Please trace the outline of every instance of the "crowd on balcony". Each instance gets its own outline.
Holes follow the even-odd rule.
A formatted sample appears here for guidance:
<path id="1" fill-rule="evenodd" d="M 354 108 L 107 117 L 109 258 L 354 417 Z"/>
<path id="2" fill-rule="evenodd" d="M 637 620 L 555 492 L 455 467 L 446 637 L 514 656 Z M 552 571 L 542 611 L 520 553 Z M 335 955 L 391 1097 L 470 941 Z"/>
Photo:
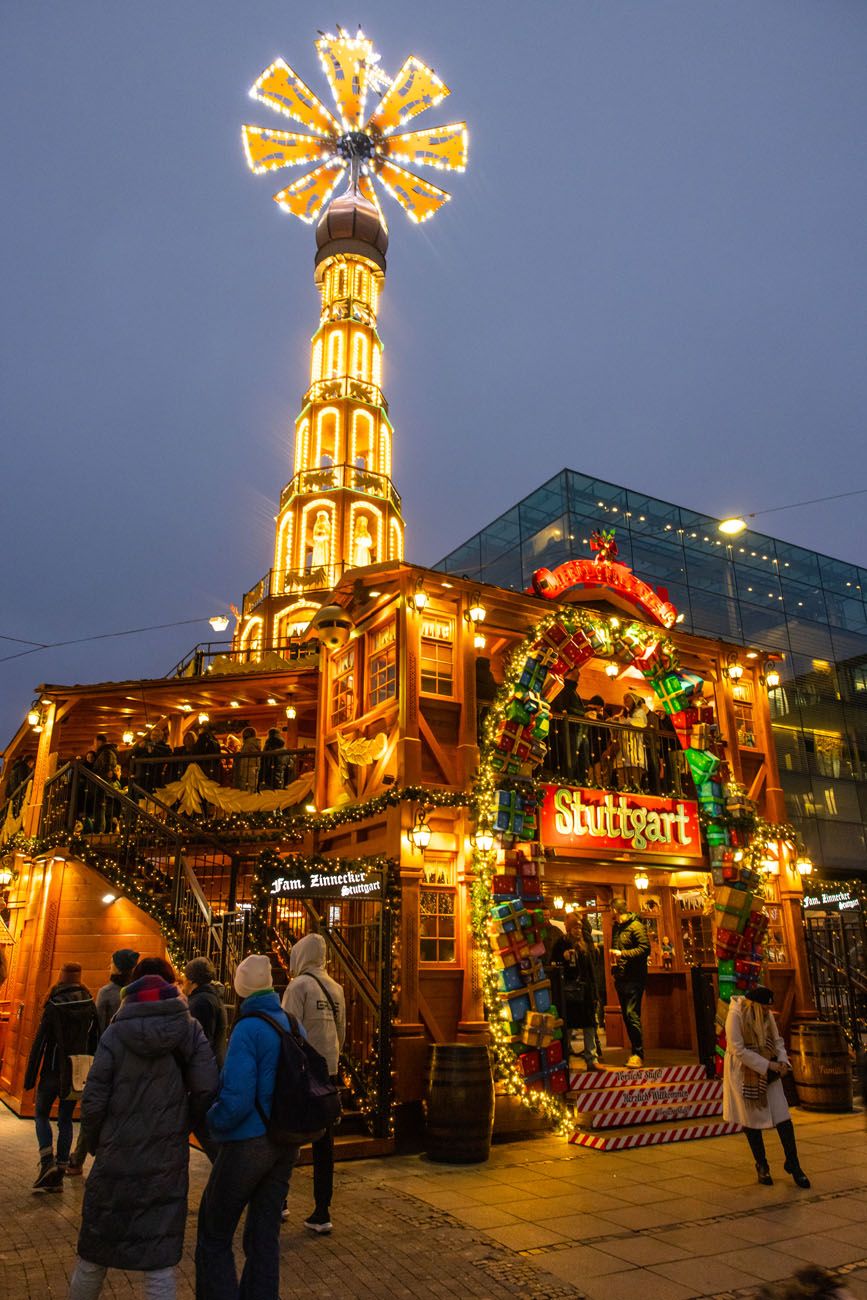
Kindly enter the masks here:
<path id="1" fill-rule="evenodd" d="M 546 767 L 551 773 L 585 784 L 604 788 L 637 790 L 656 795 L 669 792 L 684 793 L 690 781 L 676 733 L 670 717 L 662 708 L 651 708 L 645 698 L 636 691 L 626 691 L 620 703 L 607 703 L 597 694 L 583 701 L 576 683 L 569 680 L 553 704 Z"/>

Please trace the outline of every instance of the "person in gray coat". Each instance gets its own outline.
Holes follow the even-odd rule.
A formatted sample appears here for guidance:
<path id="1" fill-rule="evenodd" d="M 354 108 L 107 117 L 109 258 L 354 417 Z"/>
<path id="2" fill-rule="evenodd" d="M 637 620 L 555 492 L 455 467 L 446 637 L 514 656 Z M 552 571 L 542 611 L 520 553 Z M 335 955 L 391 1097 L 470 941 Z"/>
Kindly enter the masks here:
<path id="1" fill-rule="evenodd" d="M 70 1285 L 69 1300 L 95 1300 L 100 1294 L 108 1267 L 143 1272 L 148 1300 L 175 1300 L 174 1270 L 182 1255 L 187 1206 L 190 1128 L 203 1116 L 217 1092 L 218 1074 L 215 1058 L 200 1025 L 192 1017 L 176 985 L 173 969 L 161 958 L 146 958 L 135 967 L 132 982 L 124 988 L 120 1008 L 99 1042 L 82 1098 L 82 1125 L 95 1162 L 85 1186 L 77 1264 Z"/>
<path id="2" fill-rule="evenodd" d="M 326 973 L 326 942 L 320 934 L 313 933 L 303 936 L 293 947 L 290 956 L 290 981 L 282 1000 L 283 1009 L 298 1020 L 303 1027 L 312 1046 L 325 1058 L 332 1081 L 337 1082 L 339 1055 L 344 1042 L 346 1025 L 345 998 L 340 985 Z M 312 1143 L 314 1209 L 305 1222 L 306 1229 L 318 1234 L 329 1234 L 332 1229 L 330 1207 L 333 1191 L 333 1129 L 328 1127 L 321 1138 Z M 284 1219 L 288 1215 L 284 1206 Z"/>

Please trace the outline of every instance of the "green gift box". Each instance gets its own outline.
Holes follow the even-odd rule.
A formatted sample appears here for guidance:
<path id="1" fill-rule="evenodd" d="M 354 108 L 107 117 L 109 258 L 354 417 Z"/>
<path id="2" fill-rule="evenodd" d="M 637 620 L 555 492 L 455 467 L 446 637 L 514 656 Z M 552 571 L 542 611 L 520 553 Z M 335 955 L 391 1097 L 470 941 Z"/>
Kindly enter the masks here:
<path id="1" fill-rule="evenodd" d="M 727 828 L 722 824 L 710 822 L 705 829 L 706 840 L 709 846 L 727 845 L 729 842 L 729 836 Z"/>
<path id="2" fill-rule="evenodd" d="M 693 779 L 697 786 L 703 784 L 712 778 L 720 766 L 720 759 L 707 751 L 691 748 L 687 748 L 684 753 Z"/>

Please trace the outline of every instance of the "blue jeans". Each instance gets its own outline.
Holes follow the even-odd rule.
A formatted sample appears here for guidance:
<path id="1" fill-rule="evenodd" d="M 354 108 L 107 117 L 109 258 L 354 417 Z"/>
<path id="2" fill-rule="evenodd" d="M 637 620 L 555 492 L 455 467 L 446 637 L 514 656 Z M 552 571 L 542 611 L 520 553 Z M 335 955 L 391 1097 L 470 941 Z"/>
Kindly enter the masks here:
<path id="1" fill-rule="evenodd" d="M 287 1195 L 291 1174 L 299 1153 L 299 1147 L 280 1147 L 264 1136 L 221 1144 L 200 1204 L 196 1250 L 196 1300 L 279 1300 L 279 1249 L 282 1205 Z M 234 1233 L 245 1207 L 247 1211 L 243 1240 L 245 1263 L 239 1287 L 232 1245 Z"/>
<path id="2" fill-rule="evenodd" d="M 69 1300 L 98 1300 L 108 1271 L 106 1267 L 78 1258 L 70 1283 Z M 145 1300 L 176 1300 L 175 1268 L 171 1268 L 143 1272 Z"/>
<path id="3" fill-rule="evenodd" d="M 53 1103 L 59 1098 L 60 1081 L 57 1075 L 43 1071 L 38 1082 L 35 1099 L 35 1129 L 41 1155 L 53 1153 L 53 1135 L 49 1116 Z M 57 1161 L 66 1163 L 69 1158 L 73 1133 L 73 1114 L 75 1106 L 75 1099 L 59 1100 L 58 1113 Z"/>

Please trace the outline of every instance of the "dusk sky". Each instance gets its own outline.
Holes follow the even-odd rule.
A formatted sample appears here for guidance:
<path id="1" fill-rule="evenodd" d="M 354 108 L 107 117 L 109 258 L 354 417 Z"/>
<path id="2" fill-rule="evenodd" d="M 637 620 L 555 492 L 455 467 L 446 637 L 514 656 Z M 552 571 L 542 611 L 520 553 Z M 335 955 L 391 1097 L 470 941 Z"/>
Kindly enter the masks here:
<path id="1" fill-rule="evenodd" d="M 270 566 L 277 495 L 291 474 L 291 430 L 308 377 L 309 342 L 318 318 L 313 229 L 283 214 L 269 197 L 293 172 L 254 178 L 244 164 L 240 123 L 289 127 L 246 93 L 263 68 L 281 54 L 324 99 L 329 94 L 313 46 L 317 28 L 362 24 L 393 73 L 411 51 L 436 68 L 454 93 L 418 127 L 465 118 L 470 126 L 470 170 L 445 182 L 454 199 L 429 225 L 414 227 L 390 199 L 388 277 L 379 325 L 385 345 L 384 385 L 395 426 L 395 477 L 405 505 L 408 559 L 431 564 L 565 465 L 709 513 L 745 512 L 867 486 L 867 238 L 867 7 L 862 0 L 576 0 L 530 3 L 442 0 L 436 6 L 373 0 L 348 13 L 268 0 L 6 1 L 0 8 L 0 128 L 3 144 L 0 418 L 2 422 L 3 543 L 0 634 L 49 642 L 192 618 L 202 622 L 158 633 L 42 652 L 0 664 L 0 746 L 26 713 L 34 684 L 162 675 Z M 806 546 L 866 564 L 865 498 L 758 518 L 757 527 Z"/>

